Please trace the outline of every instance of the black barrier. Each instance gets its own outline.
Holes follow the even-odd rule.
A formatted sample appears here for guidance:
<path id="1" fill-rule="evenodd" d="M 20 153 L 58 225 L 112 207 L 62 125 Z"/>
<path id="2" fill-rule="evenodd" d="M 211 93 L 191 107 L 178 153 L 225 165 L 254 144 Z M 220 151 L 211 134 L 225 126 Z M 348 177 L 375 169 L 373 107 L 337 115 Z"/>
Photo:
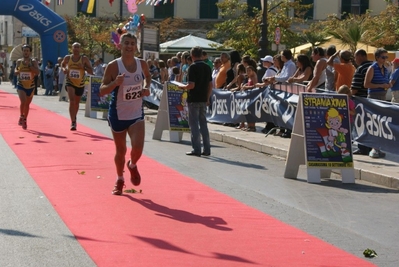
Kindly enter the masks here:
<path id="1" fill-rule="evenodd" d="M 271 122 L 280 127 L 288 129 L 292 129 L 299 97 L 299 93 L 305 92 L 305 86 L 297 84 L 277 84 L 272 86 L 239 92 L 232 92 L 225 90 L 213 89 L 211 96 L 211 103 L 207 112 L 207 118 L 209 122 L 222 123 L 238 123 L 243 121 L 252 122 Z M 381 149 L 394 154 L 399 154 L 399 143 L 397 139 L 399 135 L 399 105 L 384 101 L 380 101 L 366 98 L 353 97 L 356 107 L 356 112 L 354 124 L 354 140 L 364 145 Z M 160 100 L 162 93 L 158 84 L 150 95 L 156 95 Z M 332 93 L 319 89 L 316 93 Z"/>

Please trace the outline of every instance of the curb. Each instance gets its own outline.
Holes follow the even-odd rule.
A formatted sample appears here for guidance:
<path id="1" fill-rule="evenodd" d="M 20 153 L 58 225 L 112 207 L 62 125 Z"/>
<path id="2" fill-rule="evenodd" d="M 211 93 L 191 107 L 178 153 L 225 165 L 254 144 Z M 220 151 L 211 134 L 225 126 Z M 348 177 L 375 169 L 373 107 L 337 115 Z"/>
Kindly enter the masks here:
<path id="1" fill-rule="evenodd" d="M 209 129 L 210 139 L 216 141 L 246 148 L 253 151 L 261 153 L 280 158 L 284 160 L 286 159 L 288 152 L 286 149 L 284 149 L 270 145 L 267 145 L 250 140 L 242 138 L 235 137 L 220 133 Z M 360 180 L 387 187 L 395 189 L 399 189 L 399 179 L 391 176 L 380 173 L 373 172 L 369 170 L 364 169 L 355 167 L 355 179 Z M 157 111 L 153 112 L 146 112 L 145 120 L 149 122 L 155 124 L 157 117 Z M 332 176 L 337 176 L 338 179 L 340 179 L 341 175 L 338 171 L 332 170 Z"/>

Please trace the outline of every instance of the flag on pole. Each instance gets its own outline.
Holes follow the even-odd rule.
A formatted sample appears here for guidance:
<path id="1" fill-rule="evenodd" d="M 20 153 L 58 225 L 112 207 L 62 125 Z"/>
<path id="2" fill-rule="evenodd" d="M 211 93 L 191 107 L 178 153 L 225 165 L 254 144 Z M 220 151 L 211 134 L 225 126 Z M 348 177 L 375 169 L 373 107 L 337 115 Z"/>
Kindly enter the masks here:
<path id="1" fill-rule="evenodd" d="M 58 5 L 63 5 L 64 4 L 64 0 L 57 0 Z"/>
<path id="2" fill-rule="evenodd" d="M 95 2 L 95 0 L 85 0 L 83 3 L 81 10 L 81 11 L 89 14 L 93 13 Z"/>

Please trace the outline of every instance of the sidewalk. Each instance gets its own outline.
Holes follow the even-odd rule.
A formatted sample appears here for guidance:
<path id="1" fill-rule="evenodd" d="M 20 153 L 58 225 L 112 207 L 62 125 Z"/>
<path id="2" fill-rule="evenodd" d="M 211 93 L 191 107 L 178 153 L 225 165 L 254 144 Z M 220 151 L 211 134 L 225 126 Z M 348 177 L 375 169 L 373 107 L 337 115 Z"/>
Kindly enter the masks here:
<path id="1" fill-rule="evenodd" d="M 246 132 L 230 127 L 217 124 L 208 123 L 211 140 L 227 143 L 249 149 L 258 152 L 267 154 L 285 159 L 287 155 L 291 139 L 282 138 L 278 136 L 270 135 L 266 137 L 261 131 L 265 125 L 264 123 L 258 123 L 256 126 L 258 132 Z M 354 155 L 355 177 L 357 179 L 392 188 L 399 189 L 399 155 L 387 153 L 386 157 L 382 159 L 373 159 L 368 156 L 358 155 Z M 152 123 L 156 123 L 157 114 L 157 110 L 146 110 L 146 120 Z M 338 171 L 337 175 L 341 175 Z"/>

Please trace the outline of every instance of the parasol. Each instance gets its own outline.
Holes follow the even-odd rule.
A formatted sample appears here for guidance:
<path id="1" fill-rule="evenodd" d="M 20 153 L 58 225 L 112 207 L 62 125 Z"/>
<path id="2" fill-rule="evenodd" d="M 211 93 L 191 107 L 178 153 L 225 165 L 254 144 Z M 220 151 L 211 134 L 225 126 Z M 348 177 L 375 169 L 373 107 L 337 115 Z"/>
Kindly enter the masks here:
<path id="1" fill-rule="evenodd" d="M 22 44 L 20 44 L 13 48 L 11 52 L 10 53 L 10 61 L 16 61 L 21 58 L 23 57 L 22 46 Z"/>

